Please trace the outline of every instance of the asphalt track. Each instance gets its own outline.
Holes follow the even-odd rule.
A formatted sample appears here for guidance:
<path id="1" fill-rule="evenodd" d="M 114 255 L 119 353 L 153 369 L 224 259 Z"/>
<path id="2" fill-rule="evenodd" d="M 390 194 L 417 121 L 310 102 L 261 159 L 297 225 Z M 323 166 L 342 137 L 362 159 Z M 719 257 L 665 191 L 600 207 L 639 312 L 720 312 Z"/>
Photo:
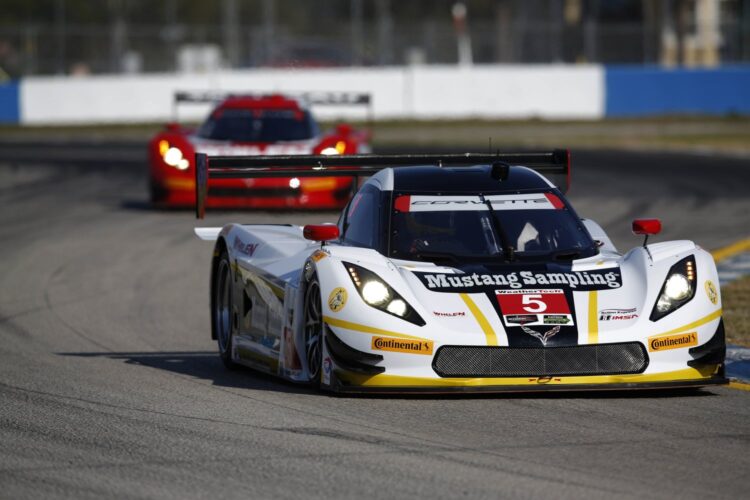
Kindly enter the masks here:
<path id="1" fill-rule="evenodd" d="M 111 166 L 91 163 L 12 167 L 6 159 L 0 173 L 0 498 L 143 498 L 462 498 L 672 498 L 744 498 L 750 488 L 750 392 L 717 387 L 697 392 L 435 397 L 330 397 L 245 370 L 225 372 L 209 338 L 208 263 L 212 248 L 191 235 L 196 222 L 188 211 L 152 211 L 145 202 L 146 184 L 142 164 L 126 162 Z M 642 215 L 661 216 L 666 229 L 660 239 L 691 238 L 711 249 L 745 236 L 750 226 L 750 166 L 746 159 L 624 153 L 579 152 L 575 156 L 572 198 L 581 215 L 601 220 L 622 249 L 640 243 L 629 232 L 629 219 Z M 211 213 L 201 225 L 219 225 L 231 220 L 246 222 L 311 222 L 335 220 L 334 214 Z"/>

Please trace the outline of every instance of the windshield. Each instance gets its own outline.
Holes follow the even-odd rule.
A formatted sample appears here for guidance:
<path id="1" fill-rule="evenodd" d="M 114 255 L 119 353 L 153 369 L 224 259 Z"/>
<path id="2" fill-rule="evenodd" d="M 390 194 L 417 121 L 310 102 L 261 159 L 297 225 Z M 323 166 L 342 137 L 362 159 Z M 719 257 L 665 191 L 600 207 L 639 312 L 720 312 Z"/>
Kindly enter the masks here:
<path id="1" fill-rule="evenodd" d="M 311 139 L 317 135 L 317 127 L 310 113 L 306 111 L 287 109 L 266 110 L 262 109 L 253 110 L 241 109 L 219 109 L 213 113 L 199 129 L 198 136 L 210 139 L 227 141 L 244 142 L 263 142 L 294 141 Z"/>
<path id="2" fill-rule="evenodd" d="M 438 261 L 455 261 L 459 258 L 518 258 L 524 260 L 569 260 L 591 256 L 597 253 L 595 244 L 577 217 L 557 195 L 549 193 L 474 196 L 396 195 L 394 199 L 390 253 L 391 257 L 409 260 Z"/>

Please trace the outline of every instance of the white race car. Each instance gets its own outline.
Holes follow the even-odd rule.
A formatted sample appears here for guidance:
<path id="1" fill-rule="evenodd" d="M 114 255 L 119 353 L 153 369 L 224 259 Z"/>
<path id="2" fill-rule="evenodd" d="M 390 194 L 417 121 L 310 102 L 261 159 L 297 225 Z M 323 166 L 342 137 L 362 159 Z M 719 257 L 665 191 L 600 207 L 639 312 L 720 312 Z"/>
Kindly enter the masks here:
<path id="1" fill-rule="evenodd" d="M 716 266 L 709 253 L 687 240 L 647 244 L 648 236 L 661 231 L 658 219 L 634 220 L 633 231 L 646 237 L 645 243 L 621 255 L 597 222 L 579 218 L 562 193 L 570 173 L 567 151 L 534 154 L 373 156 L 211 157 L 199 154 L 196 159 L 197 213 L 203 217 L 208 176 L 225 178 L 356 175 L 370 175 L 341 214 L 337 224 L 299 226 L 229 224 L 221 228 L 196 228 L 199 238 L 215 241 L 210 284 L 212 333 L 225 366 L 245 365 L 295 381 L 339 392 L 391 391 L 400 392 L 568 390 L 691 387 L 728 383 L 724 375 L 725 340 Z"/>

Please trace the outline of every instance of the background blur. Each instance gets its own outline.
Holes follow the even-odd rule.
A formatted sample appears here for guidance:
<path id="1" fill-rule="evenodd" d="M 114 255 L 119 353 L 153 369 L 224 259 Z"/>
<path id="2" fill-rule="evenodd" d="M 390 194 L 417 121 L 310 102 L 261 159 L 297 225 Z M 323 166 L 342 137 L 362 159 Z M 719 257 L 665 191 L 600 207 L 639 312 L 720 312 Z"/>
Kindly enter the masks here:
<path id="1" fill-rule="evenodd" d="M 365 66 L 468 63 L 559 63 L 656 64 L 664 66 L 709 67 L 750 61 L 750 0 L 469 0 L 458 6 L 453 0 L 328 0 L 320 1 L 290 0 L 3 0 L 0 12 L 0 78 L 40 75 L 173 72 L 206 72 L 220 69 Z"/>

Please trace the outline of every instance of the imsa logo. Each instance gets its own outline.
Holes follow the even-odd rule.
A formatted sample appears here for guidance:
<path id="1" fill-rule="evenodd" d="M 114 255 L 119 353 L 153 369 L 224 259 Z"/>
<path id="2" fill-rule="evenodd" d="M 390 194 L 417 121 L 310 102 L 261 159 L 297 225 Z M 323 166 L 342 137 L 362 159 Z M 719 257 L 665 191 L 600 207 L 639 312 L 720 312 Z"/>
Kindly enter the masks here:
<path id="1" fill-rule="evenodd" d="M 377 350 L 408 353 L 413 354 L 431 355 L 433 352 L 433 341 L 392 338 L 381 337 L 372 337 L 371 349 Z"/>
<path id="2" fill-rule="evenodd" d="M 696 332 L 668 336 L 654 337 L 649 337 L 648 341 L 649 351 L 651 352 L 655 352 L 685 347 L 696 346 L 698 342 Z"/>

